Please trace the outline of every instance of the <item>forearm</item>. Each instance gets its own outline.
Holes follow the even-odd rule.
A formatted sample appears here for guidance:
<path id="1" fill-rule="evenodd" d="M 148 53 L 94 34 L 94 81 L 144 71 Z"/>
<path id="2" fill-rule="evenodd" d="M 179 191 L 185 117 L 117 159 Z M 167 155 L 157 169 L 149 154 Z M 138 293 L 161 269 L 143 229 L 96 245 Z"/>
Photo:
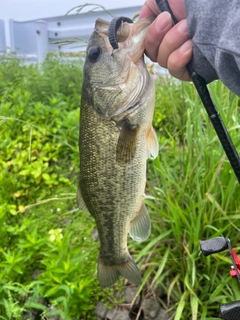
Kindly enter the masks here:
<path id="1" fill-rule="evenodd" d="M 206 81 L 208 83 L 218 78 L 231 90 L 240 96 L 240 9 L 239 0 L 185 0 L 188 29 L 189 35 L 194 44 L 193 55 L 193 64 L 196 72 L 202 76 Z"/>

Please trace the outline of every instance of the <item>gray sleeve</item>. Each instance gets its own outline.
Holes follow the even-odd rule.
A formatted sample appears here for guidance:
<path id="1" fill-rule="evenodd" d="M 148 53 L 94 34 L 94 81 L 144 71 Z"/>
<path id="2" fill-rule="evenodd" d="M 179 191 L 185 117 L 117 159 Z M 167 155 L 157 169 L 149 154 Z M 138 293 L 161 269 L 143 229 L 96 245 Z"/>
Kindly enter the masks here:
<path id="1" fill-rule="evenodd" d="M 185 4 L 189 36 L 193 41 L 194 45 L 193 54 L 193 64 L 195 71 L 205 79 L 207 83 L 219 78 L 226 86 L 240 97 L 240 0 L 185 0 Z"/>

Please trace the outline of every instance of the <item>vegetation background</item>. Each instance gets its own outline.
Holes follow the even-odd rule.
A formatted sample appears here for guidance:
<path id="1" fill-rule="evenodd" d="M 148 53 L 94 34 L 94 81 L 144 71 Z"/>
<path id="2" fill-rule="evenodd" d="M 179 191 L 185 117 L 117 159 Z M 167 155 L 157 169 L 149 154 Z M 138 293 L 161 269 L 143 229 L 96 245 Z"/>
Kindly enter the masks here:
<path id="1" fill-rule="evenodd" d="M 50 54 L 40 69 L 37 65 L 27 65 L 11 56 L 2 56 L 0 62 L 0 319 L 49 319 L 54 315 L 59 315 L 62 320 L 94 319 L 94 307 L 99 299 L 110 307 L 122 302 L 120 294 L 117 299 L 114 295 L 115 290 L 120 291 L 126 284 L 122 278 L 113 289 L 101 289 L 97 281 L 96 266 L 99 244 L 92 236 L 94 220 L 76 208 L 75 196 L 79 169 L 78 140 L 79 107 L 81 98 L 82 66 L 81 59 L 64 61 Z M 149 207 L 152 223 L 152 233 L 148 241 L 139 244 L 129 240 L 129 247 L 143 274 L 143 284 L 138 290 L 139 295 L 153 294 L 159 285 L 165 290 L 166 296 L 160 302 L 164 308 L 175 311 L 175 319 L 219 319 L 219 304 L 240 299 L 240 289 L 236 279 L 231 279 L 229 272 L 231 263 L 227 252 L 205 257 L 200 254 L 199 240 L 222 235 L 230 238 L 234 249 L 239 250 L 240 188 L 195 90 L 192 84 L 179 82 L 169 77 L 156 76 L 156 105 L 153 123 L 159 138 L 160 150 L 158 159 L 148 162 L 146 203 Z M 217 80 L 210 87 L 213 98 L 230 132 L 235 145 L 240 151 L 239 99 L 228 90 Z"/>

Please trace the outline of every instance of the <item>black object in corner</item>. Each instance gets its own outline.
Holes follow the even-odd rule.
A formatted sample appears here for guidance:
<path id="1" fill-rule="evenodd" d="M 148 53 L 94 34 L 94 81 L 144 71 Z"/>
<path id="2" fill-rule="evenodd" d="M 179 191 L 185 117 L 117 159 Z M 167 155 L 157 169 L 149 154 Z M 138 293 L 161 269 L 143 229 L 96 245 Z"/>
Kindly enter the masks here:
<path id="1" fill-rule="evenodd" d="M 240 320 L 240 301 L 236 301 L 231 303 L 226 304 L 222 304 L 220 307 L 220 310 L 222 317 L 223 320 Z"/>

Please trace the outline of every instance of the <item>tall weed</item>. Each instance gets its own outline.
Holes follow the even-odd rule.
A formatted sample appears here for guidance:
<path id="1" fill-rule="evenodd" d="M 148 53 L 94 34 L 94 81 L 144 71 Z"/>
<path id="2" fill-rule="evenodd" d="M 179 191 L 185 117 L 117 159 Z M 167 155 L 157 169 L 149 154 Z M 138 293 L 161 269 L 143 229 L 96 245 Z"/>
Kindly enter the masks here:
<path id="1" fill-rule="evenodd" d="M 205 258 L 200 253 L 199 240 L 222 235 L 231 239 L 235 246 L 239 246 L 238 223 L 240 204 L 240 187 L 205 111 L 191 84 L 180 85 L 174 81 L 165 89 L 162 82 L 157 85 L 159 96 L 166 89 L 169 98 L 160 105 L 156 105 L 156 114 L 165 111 L 161 121 L 155 125 L 157 130 L 161 132 L 159 157 L 153 162 L 149 164 L 148 191 L 151 196 L 147 196 L 146 203 L 150 207 L 153 229 L 153 234 L 146 252 L 146 246 L 142 251 L 146 257 L 151 253 L 149 268 L 155 265 L 154 271 L 148 276 L 152 288 L 160 284 L 165 287 L 168 307 L 175 305 L 175 319 L 211 319 L 219 316 L 219 303 L 224 302 L 231 302 L 238 295 L 239 289 L 235 285 L 231 288 L 233 281 L 229 275 L 231 262 L 224 254 L 220 254 Z M 232 95 L 220 82 L 216 82 L 210 86 L 212 94 L 230 132 L 232 139 L 238 150 L 240 133 L 239 114 L 239 98 Z M 149 246 L 156 239 L 161 236 L 161 240 L 154 246 Z M 142 259 L 142 252 L 137 256 Z M 167 123 L 169 118 L 172 123 Z"/>

